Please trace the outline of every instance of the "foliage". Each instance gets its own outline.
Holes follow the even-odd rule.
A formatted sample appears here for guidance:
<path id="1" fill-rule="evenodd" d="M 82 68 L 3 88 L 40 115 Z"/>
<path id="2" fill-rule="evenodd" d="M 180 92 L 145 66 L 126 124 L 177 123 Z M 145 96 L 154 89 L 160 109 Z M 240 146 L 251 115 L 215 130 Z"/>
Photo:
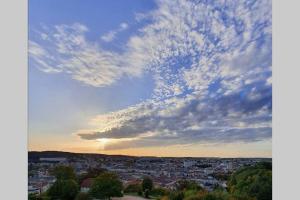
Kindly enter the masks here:
<path id="1" fill-rule="evenodd" d="M 204 200 L 225 200 L 225 197 L 220 195 L 212 194 L 214 193 L 210 193 L 206 195 L 201 199 Z"/>
<path id="2" fill-rule="evenodd" d="M 145 198 L 149 198 L 150 191 L 148 190 L 150 189 L 145 189 L 144 194 Z"/>
<path id="3" fill-rule="evenodd" d="M 255 166 L 251 167 L 245 167 L 239 170 L 230 176 L 229 175 L 228 187 L 228 191 L 224 191 L 224 189 L 217 187 L 213 192 L 208 192 L 200 187 L 195 182 L 186 180 L 182 180 L 178 181 L 176 187 L 176 191 L 171 192 L 168 196 L 169 197 L 163 196 L 164 200 L 167 198 L 170 200 L 234 200 L 272 200 L 272 163 L 264 163 L 259 163 Z"/>
<path id="4" fill-rule="evenodd" d="M 183 200 L 184 198 L 184 193 L 181 191 L 174 191 L 176 192 L 171 192 L 169 196 L 169 199 L 172 200 Z"/>
<path id="5" fill-rule="evenodd" d="M 153 196 L 161 196 L 168 195 L 169 194 L 169 190 L 166 189 L 161 187 L 157 187 L 157 188 L 152 189 L 151 194 Z"/>
<path id="6" fill-rule="evenodd" d="M 31 193 L 32 194 L 28 194 L 28 200 L 42 200 L 42 198 L 39 194 L 35 194 Z"/>
<path id="7" fill-rule="evenodd" d="M 78 193 L 75 199 L 76 200 L 91 200 L 92 199 L 88 193 L 81 192 L 79 193 Z"/>
<path id="8" fill-rule="evenodd" d="M 95 178 L 101 174 L 105 172 L 106 172 L 106 170 L 101 168 L 89 168 L 87 171 L 87 173 L 85 173 L 79 176 L 79 181 L 80 183 L 84 180 L 88 178 Z"/>
<path id="9" fill-rule="evenodd" d="M 208 193 L 207 191 L 200 191 L 195 194 L 191 195 L 187 197 L 186 195 L 184 199 L 185 200 L 232 200 L 234 199 L 229 199 L 229 197 L 230 197 L 228 193 L 219 191 L 215 192 L 216 191 Z"/>
<path id="10" fill-rule="evenodd" d="M 69 166 L 58 166 L 54 168 L 51 173 L 56 177 L 56 179 L 60 180 L 64 180 L 71 179 L 76 180 L 76 175 L 73 168 Z"/>
<path id="11" fill-rule="evenodd" d="M 122 195 L 122 188 L 123 190 L 122 182 L 121 182 L 116 174 L 112 173 L 104 172 L 106 173 L 103 173 L 96 178 L 95 179 L 90 190 L 90 193 L 92 197 L 100 199 L 109 199 L 112 197 L 121 197 Z"/>
<path id="12" fill-rule="evenodd" d="M 226 181 L 230 178 L 231 174 L 232 173 L 215 173 L 211 174 L 211 175 L 218 180 L 222 180 Z"/>
<path id="13" fill-rule="evenodd" d="M 147 190 L 151 191 L 153 187 L 153 183 L 152 179 L 148 177 L 144 177 L 143 181 L 142 182 L 142 187 L 143 191 Z"/>
<path id="14" fill-rule="evenodd" d="M 136 193 L 138 194 L 142 192 L 142 186 L 139 184 L 132 184 L 128 185 L 124 190 L 124 193 Z"/>
<path id="15" fill-rule="evenodd" d="M 67 179 L 69 180 L 63 180 L 59 179 L 49 188 L 48 192 L 47 192 L 49 197 L 52 199 L 60 199 L 69 200 L 73 200 L 77 194 L 79 190 L 79 186 L 75 180 Z"/>
<path id="16" fill-rule="evenodd" d="M 179 180 L 176 185 L 176 189 L 179 190 L 183 191 L 184 190 L 202 190 L 202 187 L 195 182 L 196 181 L 184 180 Z"/>
<path id="17" fill-rule="evenodd" d="M 243 168 L 232 175 L 230 180 L 228 183 L 229 191 L 235 198 L 240 199 L 250 198 L 260 200 L 272 200 L 272 165 L 268 163 L 260 163 L 255 166 Z"/>
<path id="18" fill-rule="evenodd" d="M 189 197 L 196 196 L 197 196 L 198 192 L 197 190 L 186 190 L 185 189 L 184 194 L 185 199 Z"/>

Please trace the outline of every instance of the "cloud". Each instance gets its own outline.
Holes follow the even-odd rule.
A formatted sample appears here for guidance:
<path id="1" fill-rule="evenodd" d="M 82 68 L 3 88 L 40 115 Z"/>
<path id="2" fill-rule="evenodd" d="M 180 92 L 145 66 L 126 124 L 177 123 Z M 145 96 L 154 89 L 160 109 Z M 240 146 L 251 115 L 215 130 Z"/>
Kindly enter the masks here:
<path id="1" fill-rule="evenodd" d="M 117 53 L 104 50 L 98 44 L 87 41 L 85 35 L 88 30 L 88 28 L 81 24 L 75 24 L 71 25 L 61 25 L 55 26 L 53 30 L 47 33 L 47 39 L 38 41 L 40 42 L 29 40 L 29 55 L 32 60 L 32 64 L 42 71 L 48 73 L 52 72 L 69 74 L 73 79 L 92 86 L 98 87 L 102 87 L 110 85 L 114 83 L 124 76 L 140 77 L 142 73 L 142 68 L 134 64 L 128 65 L 125 60 L 125 55 L 121 55 Z"/>
<path id="2" fill-rule="evenodd" d="M 128 24 L 126 23 L 121 23 L 118 29 L 114 31 L 111 31 L 106 34 L 102 36 L 101 37 L 102 40 L 106 42 L 110 42 L 113 41 L 118 33 L 127 29 L 128 28 Z"/>
<path id="3" fill-rule="evenodd" d="M 31 41 L 29 53 L 38 68 L 45 72 L 66 73 L 76 80 L 95 87 L 104 87 L 115 83 L 125 76 L 132 77 L 141 77 L 146 73 L 151 73 L 155 82 L 155 87 L 151 98 L 142 103 L 116 112 L 98 116 L 94 118 L 90 129 L 78 130 L 78 135 L 83 139 L 92 140 L 100 138 L 132 138 L 114 146 L 120 148 L 130 145 L 140 146 L 165 144 L 169 142 L 173 144 L 205 142 L 233 142 L 237 141 L 250 142 L 271 138 L 272 85 L 271 81 L 272 71 L 272 29 L 271 0 L 255 1 L 163 1 L 157 1 L 157 9 L 143 14 L 137 14 L 137 22 L 145 25 L 132 32 L 121 53 L 103 49 L 100 44 L 88 41 L 84 34 L 89 30 L 83 24 L 64 25 L 56 26 L 52 33 L 47 34 L 43 42 Z M 121 24 L 118 30 L 111 31 L 102 37 L 108 42 L 112 42 L 118 32 L 127 28 L 127 24 Z"/>
<path id="4" fill-rule="evenodd" d="M 100 138 L 123 139 L 134 139 L 122 142 L 118 145 L 106 146 L 107 149 L 118 148 L 127 148 L 135 146 L 150 146 L 174 144 L 209 143 L 252 142 L 270 138 L 272 133 L 271 122 L 271 112 L 272 108 L 271 101 L 272 96 L 270 87 L 265 87 L 257 91 L 252 91 L 259 97 L 255 98 L 247 97 L 241 99 L 239 93 L 226 96 L 213 100 L 207 102 L 195 96 L 191 96 L 183 98 L 172 98 L 167 101 L 158 103 L 154 102 L 143 103 L 127 109 L 94 118 L 94 124 L 105 124 L 108 126 L 96 131 L 90 130 L 77 133 L 82 139 L 93 140 Z M 109 126 L 105 120 L 110 122 Z"/>

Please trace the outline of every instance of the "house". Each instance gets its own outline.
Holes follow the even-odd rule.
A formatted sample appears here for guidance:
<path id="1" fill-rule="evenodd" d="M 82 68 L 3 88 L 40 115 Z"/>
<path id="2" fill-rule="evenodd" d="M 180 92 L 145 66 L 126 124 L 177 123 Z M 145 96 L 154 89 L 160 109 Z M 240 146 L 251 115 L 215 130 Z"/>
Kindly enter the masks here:
<path id="1" fill-rule="evenodd" d="M 88 192 L 89 191 L 91 187 L 93 182 L 93 178 L 86 178 L 88 179 L 84 179 L 81 184 L 81 192 Z"/>

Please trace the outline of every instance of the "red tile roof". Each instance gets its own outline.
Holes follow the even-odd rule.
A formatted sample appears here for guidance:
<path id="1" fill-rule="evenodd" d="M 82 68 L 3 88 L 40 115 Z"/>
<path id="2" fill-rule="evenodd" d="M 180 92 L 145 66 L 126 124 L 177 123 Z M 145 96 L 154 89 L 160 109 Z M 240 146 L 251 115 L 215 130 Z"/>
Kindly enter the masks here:
<path id="1" fill-rule="evenodd" d="M 81 184 L 81 187 L 88 188 L 90 188 L 93 182 L 93 178 L 86 178 L 88 179 L 84 179 Z"/>

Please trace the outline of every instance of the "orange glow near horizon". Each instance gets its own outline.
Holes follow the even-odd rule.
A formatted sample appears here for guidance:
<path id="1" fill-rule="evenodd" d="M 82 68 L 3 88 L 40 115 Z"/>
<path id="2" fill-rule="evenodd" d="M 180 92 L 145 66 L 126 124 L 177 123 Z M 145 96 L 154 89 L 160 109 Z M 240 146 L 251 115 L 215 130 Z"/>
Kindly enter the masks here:
<path id="1" fill-rule="evenodd" d="M 83 140 L 75 136 L 72 140 L 62 140 L 66 138 L 55 138 L 57 139 L 43 137 L 45 138 L 39 138 L 29 139 L 28 148 L 29 151 L 62 151 L 78 153 L 95 153 L 113 155 L 147 156 L 170 157 L 272 157 L 272 152 L 271 147 L 272 145 L 271 140 L 253 143 L 244 143 L 209 145 L 200 144 L 182 145 L 163 146 L 153 147 L 146 147 L 106 150 L 105 148 L 105 144 L 117 142 L 111 139 L 105 138 L 94 140 Z M 63 143 L 60 141 L 66 141 Z"/>

